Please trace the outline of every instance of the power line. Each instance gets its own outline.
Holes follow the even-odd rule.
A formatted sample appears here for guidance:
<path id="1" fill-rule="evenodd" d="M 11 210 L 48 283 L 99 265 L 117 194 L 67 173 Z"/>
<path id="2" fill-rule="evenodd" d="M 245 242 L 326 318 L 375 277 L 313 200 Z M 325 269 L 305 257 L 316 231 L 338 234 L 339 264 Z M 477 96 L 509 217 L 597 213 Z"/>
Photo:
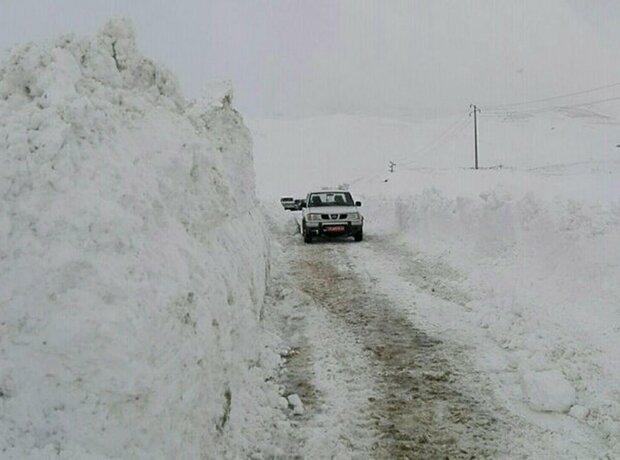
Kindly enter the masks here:
<path id="1" fill-rule="evenodd" d="M 401 166 L 406 166 L 418 161 L 418 156 L 422 154 L 426 154 L 430 153 L 434 151 L 446 141 L 450 139 L 453 135 L 465 128 L 469 123 L 467 119 L 459 120 L 458 124 L 453 124 L 450 129 L 446 131 L 441 135 L 423 147 L 413 152 L 410 156 L 417 157 L 405 162 L 401 162 Z"/>
<path id="2" fill-rule="evenodd" d="M 430 142 L 423 147 L 417 150 L 411 155 L 416 156 L 425 152 L 429 153 L 442 144 L 442 140 L 446 141 L 469 125 L 469 111 L 459 118 L 449 125 L 449 126 Z M 367 179 L 380 177 L 376 174 L 366 174 L 358 177 L 350 181 L 349 186 Z M 407 170 L 406 166 L 416 161 L 417 157 L 407 162 L 400 162 L 398 166 L 404 166 Z M 395 162 L 393 166 L 397 166 Z"/>
<path id="3" fill-rule="evenodd" d="M 411 154 L 411 156 L 416 156 L 422 153 L 426 152 L 428 153 L 441 144 L 443 140 L 447 140 L 449 137 L 457 132 L 465 126 L 468 125 L 469 112 L 462 117 L 458 119 L 450 125 L 449 125 L 447 129 L 441 132 L 440 135 L 435 138 L 430 142 L 418 150 Z M 400 162 L 401 166 L 409 165 L 417 160 L 417 158 L 406 162 Z"/>
<path id="4" fill-rule="evenodd" d="M 447 133 L 440 139 L 437 140 L 439 141 L 425 152 L 431 152 L 438 148 L 442 144 L 452 139 L 460 132 L 464 130 L 464 128 L 468 127 L 469 123 L 468 118 L 465 118 L 451 130 Z"/>
<path id="5" fill-rule="evenodd" d="M 547 111 L 553 109 L 563 109 L 580 107 L 584 107 L 597 104 L 613 101 L 620 100 L 620 96 L 612 97 L 601 99 L 582 102 L 574 104 L 564 105 L 547 106 L 541 107 L 535 109 L 523 110 L 489 110 L 485 111 L 486 116 L 487 115 L 495 116 L 504 115 L 508 113 L 515 114 L 528 114 L 539 113 Z"/>
<path id="6" fill-rule="evenodd" d="M 428 153 L 433 152 L 439 147 L 447 142 L 451 140 L 459 133 L 469 126 L 469 122 L 468 118 L 465 118 L 449 132 L 435 143 L 436 144 L 428 147 L 431 147 L 427 149 L 423 152 Z"/>
<path id="7" fill-rule="evenodd" d="M 549 101 L 571 97 L 586 94 L 603 90 L 615 87 L 620 86 L 620 82 L 607 85 L 584 90 L 570 93 L 538 99 L 507 104 L 496 105 L 487 107 L 489 110 L 506 108 L 509 107 L 515 107 Z"/>
<path id="8" fill-rule="evenodd" d="M 620 96 L 617 96 L 609 98 L 593 101 L 587 102 L 569 105 L 566 105 L 560 107 L 562 108 L 569 108 L 585 106 L 597 104 L 616 100 L 620 100 Z"/>

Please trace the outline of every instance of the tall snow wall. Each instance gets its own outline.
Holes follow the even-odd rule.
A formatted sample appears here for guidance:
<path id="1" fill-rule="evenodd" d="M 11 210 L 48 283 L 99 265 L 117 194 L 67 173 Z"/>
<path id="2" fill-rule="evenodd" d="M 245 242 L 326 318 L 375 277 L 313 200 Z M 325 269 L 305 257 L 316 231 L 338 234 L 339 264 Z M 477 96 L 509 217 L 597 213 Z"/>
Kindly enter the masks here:
<path id="1" fill-rule="evenodd" d="M 52 43 L 20 45 L 6 53 L 0 65 L 0 447 L 2 458 L 231 458 L 249 455 L 264 409 L 274 404 L 264 381 L 274 358 L 264 351 L 259 319 L 268 264 L 268 250 L 262 222 L 255 209 L 251 135 L 232 106 L 229 89 L 218 98 L 189 103 L 182 97 L 173 74 L 139 55 L 130 22 L 114 19 L 93 40 L 64 37 Z"/>

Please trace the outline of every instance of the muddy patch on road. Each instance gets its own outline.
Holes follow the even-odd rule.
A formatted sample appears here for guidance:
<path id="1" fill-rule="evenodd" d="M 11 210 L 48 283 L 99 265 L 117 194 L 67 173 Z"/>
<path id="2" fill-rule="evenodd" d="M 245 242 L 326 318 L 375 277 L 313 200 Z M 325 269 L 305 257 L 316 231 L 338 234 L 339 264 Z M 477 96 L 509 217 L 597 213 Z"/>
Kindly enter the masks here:
<path id="1" fill-rule="evenodd" d="M 334 320 L 342 323 L 368 353 L 372 368 L 364 370 L 374 374 L 378 383 L 373 396 L 369 398 L 365 416 L 372 421 L 380 434 L 372 447 L 375 458 L 400 458 L 423 459 L 446 458 L 485 458 L 496 457 L 501 423 L 461 387 L 457 367 L 452 365 L 460 358 L 439 340 L 413 327 L 405 315 L 389 303 L 388 299 L 374 292 L 359 276 L 347 261 L 346 247 L 338 245 L 314 245 L 301 249 L 300 258 L 293 262 L 293 275 L 299 282 L 299 288 L 327 310 Z"/>

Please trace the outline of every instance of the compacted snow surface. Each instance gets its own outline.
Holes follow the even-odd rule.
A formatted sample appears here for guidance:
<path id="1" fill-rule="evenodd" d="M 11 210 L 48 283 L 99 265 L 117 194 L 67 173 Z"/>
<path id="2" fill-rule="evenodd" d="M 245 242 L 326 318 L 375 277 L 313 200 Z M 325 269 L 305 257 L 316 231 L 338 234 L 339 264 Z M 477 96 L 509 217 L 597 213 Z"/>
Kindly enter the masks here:
<path id="1" fill-rule="evenodd" d="M 3 55 L 0 73 L 0 458 L 239 458 L 260 451 L 276 456 L 278 444 L 262 426 L 279 413 L 277 387 L 267 383 L 279 358 L 263 346 L 273 341 L 262 333 L 259 324 L 268 267 L 268 250 L 262 218 L 255 208 L 251 136 L 238 113 L 230 107 L 232 92 L 225 86 L 213 97 L 189 103 L 184 100 L 171 73 L 138 54 L 131 26 L 125 20 L 113 20 L 92 40 L 66 36 L 50 43 L 20 45 Z"/>

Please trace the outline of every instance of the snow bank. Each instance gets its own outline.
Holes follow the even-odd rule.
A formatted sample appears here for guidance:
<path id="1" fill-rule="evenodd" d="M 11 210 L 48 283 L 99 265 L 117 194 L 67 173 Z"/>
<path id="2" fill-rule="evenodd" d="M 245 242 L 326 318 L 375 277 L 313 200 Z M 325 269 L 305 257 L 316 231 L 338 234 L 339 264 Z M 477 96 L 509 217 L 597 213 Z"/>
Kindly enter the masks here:
<path id="1" fill-rule="evenodd" d="M 0 64 L 0 443 L 3 458 L 161 458 L 240 457 L 271 444 L 261 427 L 278 401 L 278 394 L 264 383 L 275 358 L 262 347 L 266 342 L 259 325 L 268 263 L 268 249 L 261 219 L 255 210 L 251 135 L 232 106 L 230 89 L 218 104 L 186 103 L 171 73 L 139 55 L 130 23 L 115 19 L 91 40 L 64 37 L 52 43 L 23 45 L 11 50 Z"/>

